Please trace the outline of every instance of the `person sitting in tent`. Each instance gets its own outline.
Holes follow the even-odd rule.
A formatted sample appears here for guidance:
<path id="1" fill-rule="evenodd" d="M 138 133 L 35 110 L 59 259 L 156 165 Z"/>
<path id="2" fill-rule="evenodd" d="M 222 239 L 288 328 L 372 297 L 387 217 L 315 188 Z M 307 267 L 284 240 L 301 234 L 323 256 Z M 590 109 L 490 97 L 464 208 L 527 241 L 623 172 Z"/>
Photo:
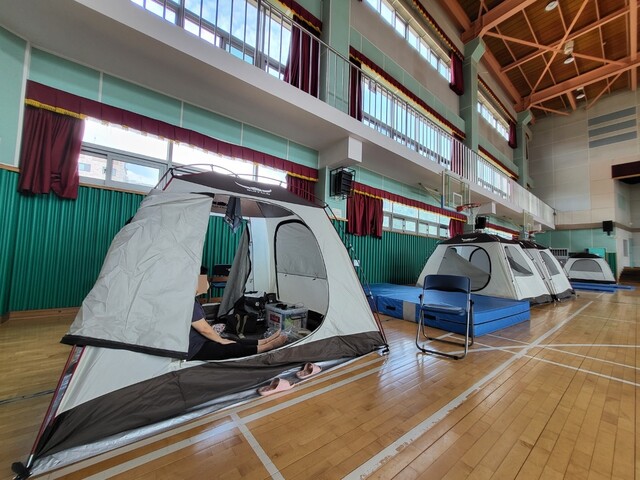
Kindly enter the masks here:
<path id="1" fill-rule="evenodd" d="M 189 344 L 187 360 L 220 360 L 248 356 L 278 348 L 286 343 L 287 335 L 279 331 L 267 338 L 261 339 L 240 339 L 236 341 L 221 337 L 205 319 L 205 313 L 200 303 L 195 300 L 189 339 Z M 202 267 L 198 280 L 196 296 L 207 292 L 209 287 L 206 267 Z"/>

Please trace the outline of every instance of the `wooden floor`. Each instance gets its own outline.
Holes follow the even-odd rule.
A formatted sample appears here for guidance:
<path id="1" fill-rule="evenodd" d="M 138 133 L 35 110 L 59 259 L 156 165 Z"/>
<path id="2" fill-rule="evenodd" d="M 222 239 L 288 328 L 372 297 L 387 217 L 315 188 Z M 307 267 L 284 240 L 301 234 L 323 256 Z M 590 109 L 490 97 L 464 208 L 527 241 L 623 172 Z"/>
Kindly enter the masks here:
<path id="1" fill-rule="evenodd" d="M 193 479 L 354 479 L 363 478 L 388 479 L 491 479 L 640 479 L 639 344 L 640 290 L 609 293 L 581 292 L 576 300 L 533 308 L 531 321 L 478 338 L 468 357 L 460 362 L 418 353 L 413 343 L 415 324 L 383 317 L 391 350 L 387 357 L 373 354 L 323 373 L 277 396 L 262 398 L 205 418 L 130 447 L 45 475 L 40 478 Z M 11 478 L 10 465 L 15 460 L 25 461 L 69 350 L 58 342 L 72 319 L 67 315 L 48 318 L 13 319 L 0 326 L 2 381 L 0 388 L 0 478 Z"/>

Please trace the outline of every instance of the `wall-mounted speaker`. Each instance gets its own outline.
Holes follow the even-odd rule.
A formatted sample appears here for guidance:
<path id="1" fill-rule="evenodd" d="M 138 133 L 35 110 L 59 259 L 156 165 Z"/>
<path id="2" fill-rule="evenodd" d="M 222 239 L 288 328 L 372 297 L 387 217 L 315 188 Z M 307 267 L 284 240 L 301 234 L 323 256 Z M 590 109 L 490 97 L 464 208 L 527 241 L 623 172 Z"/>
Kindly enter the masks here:
<path id="1" fill-rule="evenodd" d="M 332 196 L 348 196 L 351 194 L 353 179 L 354 181 L 354 171 L 342 168 L 331 172 L 332 179 L 331 183 L 330 194 Z"/>
<path id="2" fill-rule="evenodd" d="M 478 216 L 475 220 L 475 228 L 476 230 L 485 229 L 486 227 L 487 221 L 487 217 L 482 216 Z"/>
<path id="3" fill-rule="evenodd" d="M 603 232 L 605 232 L 609 235 L 613 230 L 613 221 L 609 220 L 602 222 L 602 226 Z"/>

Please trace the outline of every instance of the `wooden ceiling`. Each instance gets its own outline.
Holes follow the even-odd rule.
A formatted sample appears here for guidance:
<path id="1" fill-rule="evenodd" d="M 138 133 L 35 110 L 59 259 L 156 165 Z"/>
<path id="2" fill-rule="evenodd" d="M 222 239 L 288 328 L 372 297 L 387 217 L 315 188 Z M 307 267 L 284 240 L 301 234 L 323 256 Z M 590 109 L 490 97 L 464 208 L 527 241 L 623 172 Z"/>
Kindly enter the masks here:
<path id="1" fill-rule="evenodd" d="M 554 114 L 566 115 L 579 108 L 590 108 L 604 95 L 619 90 L 629 89 L 635 91 L 637 87 L 637 68 L 640 64 L 638 53 L 638 0 L 558 0 L 556 8 L 546 8 L 551 0 L 440 0 L 440 4 L 450 15 L 459 28 L 464 44 L 480 36 L 486 45 L 484 59 L 496 79 L 511 98 L 517 111 L 531 110 L 534 116 Z M 566 63 L 570 50 L 574 61 Z"/>

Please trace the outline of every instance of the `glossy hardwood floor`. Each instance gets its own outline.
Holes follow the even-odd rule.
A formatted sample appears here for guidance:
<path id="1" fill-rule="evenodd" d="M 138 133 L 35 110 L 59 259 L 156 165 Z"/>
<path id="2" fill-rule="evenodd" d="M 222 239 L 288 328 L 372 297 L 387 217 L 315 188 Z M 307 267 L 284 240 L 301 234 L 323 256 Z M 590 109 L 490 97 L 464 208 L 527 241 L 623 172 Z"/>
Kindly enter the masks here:
<path id="1" fill-rule="evenodd" d="M 391 348 L 387 356 L 372 354 L 322 373 L 286 392 L 240 405 L 131 446 L 39 477 L 43 478 L 96 479 L 108 478 L 127 479 L 361 479 L 485 479 L 640 479 L 639 344 L 640 290 L 614 293 L 579 292 L 579 298 L 558 304 L 532 308 L 532 320 L 479 338 L 465 360 L 456 361 L 417 353 L 414 343 L 415 323 L 382 317 Z M 12 319 L 0 326 L 1 356 L 4 374 L 0 388 L 0 478 L 11 478 L 10 463 L 27 457 L 69 349 L 58 342 L 72 319 L 68 314 L 49 317 Z"/>

